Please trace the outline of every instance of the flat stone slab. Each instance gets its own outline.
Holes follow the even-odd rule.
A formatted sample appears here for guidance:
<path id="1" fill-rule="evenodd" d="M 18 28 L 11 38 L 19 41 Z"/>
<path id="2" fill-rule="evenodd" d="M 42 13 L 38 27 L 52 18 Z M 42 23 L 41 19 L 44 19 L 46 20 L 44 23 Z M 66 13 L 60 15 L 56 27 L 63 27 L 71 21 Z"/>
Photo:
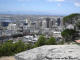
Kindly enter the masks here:
<path id="1" fill-rule="evenodd" d="M 80 46 L 78 45 L 45 45 L 47 46 L 43 46 L 29 50 L 19 53 L 15 55 L 16 60 L 80 60 Z"/>

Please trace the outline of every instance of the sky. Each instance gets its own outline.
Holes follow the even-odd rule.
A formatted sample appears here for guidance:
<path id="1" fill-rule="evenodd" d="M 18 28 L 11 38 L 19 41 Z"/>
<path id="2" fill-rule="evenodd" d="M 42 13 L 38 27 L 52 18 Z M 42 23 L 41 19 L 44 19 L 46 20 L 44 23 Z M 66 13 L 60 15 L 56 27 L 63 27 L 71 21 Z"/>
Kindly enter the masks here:
<path id="1" fill-rule="evenodd" d="M 15 14 L 13 13 L 20 14 L 35 14 L 40 15 L 38 14 L 43 15 L 66 15 L 74 13 L 80 13 L 80 0 L 0 0 L 0 13 L 3 14 L 7 13 L 11 13 Z"/>

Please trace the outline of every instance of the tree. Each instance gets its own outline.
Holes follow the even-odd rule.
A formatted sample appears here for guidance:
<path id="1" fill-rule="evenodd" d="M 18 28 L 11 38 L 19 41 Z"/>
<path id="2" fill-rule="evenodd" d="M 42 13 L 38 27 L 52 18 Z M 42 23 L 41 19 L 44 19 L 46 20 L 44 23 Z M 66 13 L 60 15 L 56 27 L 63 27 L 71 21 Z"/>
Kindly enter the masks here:
<path id="1" fill-rule="evenodd" d="M 9 56 L 14 54 L 13 50 L 14 52 L 14 47 L 12 42 L 10 41 L 9 41 L 5 43 L 0 46 L 0 56 Z"/>
<path id="2" fill-rule="evenodd" d="M 27 51 L 28 50 L 33 48 L 33 45 L 30 43 L 28 44 L 26 44 Z"/>
<path id="3" fill-rule="evenodd" d="M 45 37 L 41 35 L 38 40 L 35 44 L 34 47 L 38 47 L 44 45 L 45 45 L 46 41 L 46 38 Z"/>
<path id="4" fill-rule="evenodd" d="M 78 18 L 79 15 L 80 17 L 80 14 L 76 13 L 75 14 L 71 14 L 67 16 L 66 15 L 63 19 L 64 26 L 66 22 L 67 23 L 72 24 L 73 19 L 74 20 L 77 20 Z"/>
<path id="5" fill-rule="evenodd" d="M 76 31 L 71 29 L 65 29 L 61 34 L 64 40 L 64 41 L 70 43 L 68 42 L 73 41 L 73 39 L 76 33 Z"/>
<path id="6" fill-rule="evenodd" d="M 76 24 L 76 28 L 77 26 L 80 30 L 80 22 L 79 20 Z"/>
<path id="7" fill-rule="evenodd" d="M 27 50 L 27 48 L 26 44 L 25 44 L 21 41 L 19 41 L 15 43 L 13 43 L 13 42 L 9 40 L 10 41 L 5 42 L 4 44 L 0 45 L 0 56 L 10 56 L 23 51 L 26 50 Z"/>
<path id="8" fill-rule="evenodd" d="M 46 41 L 46 44 L 49 45 L 56 45 L 57 43 L 56 44 L 56 39 L 53 37 L 50 38 L 50 39 Z"/>
<path id="9" fill-rule="evenodd" d="M 62 45 L 64 44 L 64 40 L 60 40 L 62 41 L 58 41 L 60 42 L 57 44 Z"/>
<path id="10" fill-rule="evenodd" d="M 22 51 L 27 50 L 27 46 L 23 43 L 25 42 L 23 42 L 20 40 L 14 44 L 15 48 L 14 46 L 14 52 L 17 53 L 18 53 Z"/>

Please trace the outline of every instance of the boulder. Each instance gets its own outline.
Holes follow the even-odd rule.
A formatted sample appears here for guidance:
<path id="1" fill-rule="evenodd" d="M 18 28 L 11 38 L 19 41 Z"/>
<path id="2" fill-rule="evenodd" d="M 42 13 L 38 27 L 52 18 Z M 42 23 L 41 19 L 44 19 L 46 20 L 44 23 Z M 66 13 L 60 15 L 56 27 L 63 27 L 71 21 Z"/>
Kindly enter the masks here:
<path id="1" fill-rule="evenodd" d="M 16 60 L 80 60 L 80 46 L 78 45 L 46 45 L 44 46 L 43 46 L 29 50 L 19 53 L 15 55 Z"/>

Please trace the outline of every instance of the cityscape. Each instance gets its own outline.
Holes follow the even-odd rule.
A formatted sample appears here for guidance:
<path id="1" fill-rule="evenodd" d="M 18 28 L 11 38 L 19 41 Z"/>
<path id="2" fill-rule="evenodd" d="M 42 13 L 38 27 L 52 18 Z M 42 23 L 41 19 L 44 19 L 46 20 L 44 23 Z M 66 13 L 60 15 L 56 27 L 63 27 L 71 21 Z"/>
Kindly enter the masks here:
<path id="1" fill-rule="evenodd" d="M 9 40 L 13 40 L 15 42 L 20 39 L 17 37 L 16 36 L 15 41 L 13 37 L 15 34 L 15 36 L 18 35 L 23 35 L 23 36 L 19 38 L 23 40 L 22 41 L 26 42 L 25 41 L 25 39 L 30 39 L 28 38 L 32 39 L 32 41 L 28 40 L 31 42 L 36 42 L 38 40 L 39 35 L 44 35 L 48 38 L 51 36 L 53 36 L 58 40 L 62 39 L 61 34 L 61 33 L 64 29 L 63 22 L 62 23 L 63 16 L 28 16 L 24 15 L 26 16 L 22 15 L 23 16 L 17 15 L 18 16 L 14 15 L 1 15 L 0 18 L 0 22 L 1 26 L 0 24 L 1 29 L 0 30 L 0 34 L 1 38 L 5 36 L 5 39 L 1 39 L 0 41 L 2 41 L 0 43 L 3 43 Z M 37 39 L 37 40 L 33 40 L 36 39 Z"/>
<path id="2" fill-rule="evenodd" d="M 59 47 L 55 49 L 59 50 L 57 49 L 59 48 L 60 50 L 60 47 L 62 47 L 62 49 L 66 48 L 66 50 L 69 50 L 69 49 L 72 50 L 71 48 L 73 47 L 73 51 L 74 50 L 76 51 L 76 49 L 79 50 L 79 49 L 80 47 L 80 46 L 76 45 L 79 44 L 80 44 L 80 28 L 79 30 L 80 24 L 80 14 L 73 14 L 66 16 L 55 16 L 39 15 L 19 15 L 7 14 L 9 15 L 2 14 L 4 15 L 0 15 L 0 41 L 1 49 L 4 49 L 2 50 L 0 50 L 1 51 L 2 51 L 0 56 L 4 55 L 2 56 L 14 55 L 10 52 L 8 52 L 7 55 L 2 53 L 5 53 L 3 52 L 9 51 L 11 51 L 8 49 L 12 49 L 11 50 L 14 54 L 16 53 L 22 52 L 20 55 L 19 54 L 15 55 L 15 56 L 16 60 L 23 60 L 25 58 L 26 59 L 28 59 L 28 57 L 31 57 L 33 54 L 30 52 L 25 51 L 28 53 L 31 53 L 31 55 L 26 54 L 27 53 L 24 53 L 21 51 L 24 51 L 28 49 L 29 50 L 34 48 L 36 48 L 35 50 L 36 54 L 37 53 L 39 52 L 36 52 L 37 49 L 39 49 L 35 47 L 37 47 L 44 46 L 42 47 L 41 48 L 42 51 L 47 50 L 47 51 L 38 57 L 36 58 L 34 58 L 38 60 L 38 59 L 42 60 L 42 58 L 41 56 L 44 55 L 45 57 L 45 53 L 47 53 L 47 52 L 49 49 L 45 49 L 50 46 L 50 50 L 51 48 L 52 49 L 50 45 L 54 45 L 54 46 L 53 50 L 56 46 Z M 76 57 L 66 57 L 66 55 L 61 57 L 56 57 L 60 54 L 56 54 L 58 55 L 54 56 L 55 57 L 50 59 L 76 59 L 78 60 L 80 58 Z M 23 58 L 20 57 L 19 56 L 19 55 L 23 56 L 23 54 L 25 54 L 25 56 L 28 55 L 28 56 L 27 58 L 23 57 Z M 69 52 L 68 51 L 66 52 L 64 49 L 65 54 L 69 54 Z M 50 58 L 43 57 L 45 58 L 43 60 L 45 59 L 49 59 Z M 33 58 L 30 60 L 34 60 L 35 59 Z M 61 54 L 64 54 L 63 51 Z M 75 54 L 77 54 L 77 52 L 74 53 Z M 45 46 L 46 44 L 47 46 L 47 47 Z M 12 56 L 11 59 L 13 58 Z M 63 45 L 61 46 L 59 45 Z M 13 47 L 14 45 L 14 49 Z M 7 46 L 7 50 L 6 48 Z M 5 49 L 5 51 L 3 50 Z M 57 51 L 56 53 L 58 53 Z M 72 54 L 71 56 L 73 56 Z M 75 56 L 77 55 L 73 55 Z M 42 50 L 43 49 L 45 50 Z M 78 52 L 80 52 L 80 51 L 79 51 Z M 36 55 L 37 57 L 37 54 Z"/>
<path id="3" fill-rule="evenodd" d="M 80 1 L 78 0 L 11 0 L 13 1 L 9 0 L 3 1 L 5 0 L 0 0 L 0 60 L 80 60 L 80 27 Z"/>

